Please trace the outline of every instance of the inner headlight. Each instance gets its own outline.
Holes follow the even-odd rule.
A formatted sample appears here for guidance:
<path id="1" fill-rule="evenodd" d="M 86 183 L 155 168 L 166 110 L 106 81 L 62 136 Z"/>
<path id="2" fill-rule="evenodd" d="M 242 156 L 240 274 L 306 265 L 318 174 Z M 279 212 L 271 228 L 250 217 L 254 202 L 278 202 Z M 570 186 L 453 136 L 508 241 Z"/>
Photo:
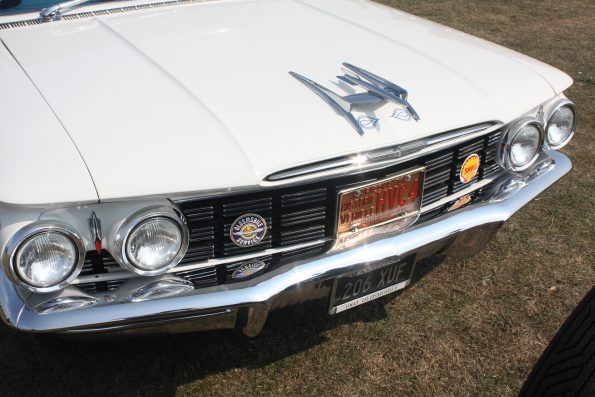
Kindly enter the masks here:
<path id="1" fill-rule="evenodd" d="M 575 132 L 576 122 L 574 107 L 571 103 L 567 102 L 568 103 L 561 104 L 553 113 L 548 122 L 546 131 L 547 133 L 547 146 L 552 149 L 558 149 L 566 145 L 570 140 Z"/>
<path id="2" fill-rule="evenodd" d="M 126 254 L 133 265 L 143 270 L 150 271 L 161 269 L 171 263 L 178 253 L 181 247 L 182 241 L 182 232 L 178 224 L 167 218 L 159 217 L 147 220 L 141 223 L 133 229 L 128 239 L 126 247 Z"/>
<path id="3" fill-rule="evenodd" d="M 503 162 L 506 167 L 514 171 L 521 171 L 531 166 L 539 156 L 539 152 L 542 145 L 543 137 L 543 130 L 539 122 L 529 119 L 521 122 L 511 128 L 508 135 L 503 155 Z"/>
<path id="4" fill-rule="evenodd" d="M 41 225 L 33 224 L 19 231 L 9 243 L 8 248 L 11 252 L 10 259 L 10 268 L 14 279 L 26 288 L 34 292 L 46 293 L 60 290 L 77 277 L 83 264 L 84 250 L 79 238 L 72 232 L 54 225 Z"/>
<path id="5" fill-rule="evenodd" d="M 170 207 L 152 207 L 136 213 L 124 221 L 117 233 L 115 240 L 114 254 L 119 263 L 127 269 L 141 275 L 152 276 L 162 274 L 179 263 L 185 254 L 188 247 L 189 233 L 185 220 L 179 212 Z"/>

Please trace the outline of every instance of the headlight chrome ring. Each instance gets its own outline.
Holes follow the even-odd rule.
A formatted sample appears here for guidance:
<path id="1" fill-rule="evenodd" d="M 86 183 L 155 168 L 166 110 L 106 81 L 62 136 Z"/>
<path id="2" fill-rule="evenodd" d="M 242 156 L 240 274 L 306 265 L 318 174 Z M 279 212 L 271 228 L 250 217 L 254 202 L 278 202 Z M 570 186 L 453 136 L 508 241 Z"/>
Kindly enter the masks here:
<path id="1" fill-rule="evenodd" d="M 49 293 L 59 291 L 63 289 L 78 277 L 83 267 L 86 252 L 84 244 L 79 234 L 67 225 L 59 222 L 38 222 L 25 226 L 14 234 L 5 247 L 3 258 L 3 265 L 8 275 L 15 283 L 32 292 L 41 293 Z M 28 243 L 42 235 L 52 235 L 52 234 L 67 238 L 73 245 L 75 250 L 74 261 L 69 271 L 62 277 L 46 285 L 33 285 L 28 283 L 22 275 L 20 275 L 15 262 L 20 250 Z"/>
<path id="2" fill-rule="evenodd" d="M 577 118 L 575 104 L 566 98 L 562 98 L 555 103 L 548 111 L 545 126 L 545 133 L 544 148 L 546 149 L 557 150 L 567 145 L 574 135 L 576 131 L 577 123 Z M 550 128 L 555 116 L 564 108 L 569 109 L 572 113 L 573 117 L 573 121 L 572 126 L 568 134 L 561 142 L 553 143 L 550 140 Z"/>
<path id="3" fill-rule="evenodd" d="M 520 120 L 511 125 L 503 141 L 499 158 L 503 166 L 512 171 L 519 172 L 527 169 L 533 165 L 539 156 L 544 142 L 545 135 L 543 125 L 538 120 L 529 117 Z M 535 152 L 530 159 L 523 164 L 515 164 L 513 153 L 512 153 L 516 140 L 519 139 L 520 135 L 525 132 L 527 127 L 534 127 L 537 131 L 539 135 L 535 147 Z"/>
<path id="4" fill-rule="evenodd" d="M 154 276 L 164 274 L 170 269 L 176 266 L 183 258 L 188 248 L 189 242 L 189 231 L 183 214 L 178 210 L 174 208 L 166 206 L 156 206 L 143 209 L 134 213 L 130 216 L 121 224 L 116 233 L 114 240 L 114 248 L 112 253 L 119 264 L 127 270 L 143 276 Z M 140 229 L 143 224 L 152 221 L 158 221 L 173 222 L 179 229 L 181 241 L 178 251 L 166 265 L 154 270 L 150 270 L 134 264 L 134 260 L 130 256 L 130 250 L 128 246 L 132 235 Z"/>

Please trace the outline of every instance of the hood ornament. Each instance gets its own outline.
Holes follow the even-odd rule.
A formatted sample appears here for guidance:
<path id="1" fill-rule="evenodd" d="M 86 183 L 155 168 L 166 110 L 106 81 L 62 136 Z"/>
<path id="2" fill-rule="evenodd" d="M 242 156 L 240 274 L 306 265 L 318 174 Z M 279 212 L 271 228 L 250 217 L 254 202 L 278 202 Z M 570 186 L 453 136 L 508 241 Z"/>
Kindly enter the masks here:
<path id="1" fill-rule="evenodd" d="M 415 120 L 419 121 L 420 117 L 413 107 L 408 101 L 408 92 L 403 88 L 383 78 L 363 69 L 348 63 L 343 63 L 343 72 L 346 74 L 336 77 L 341 81 L 351 86 L 357 86 L 367 91 L 365 92 L 342 96 L 323 86 L 295 72 L 289 72 L 289 74 L 305 85 L 320 97 L 336 111 L 349 122 L 349 123 L 360 135 L 364 135 L 364 129 L 352 113 L 352 111 L 363 107 L 378 106 L 388 102 L 391 102 L 401 106 L 408 115 Z"/>

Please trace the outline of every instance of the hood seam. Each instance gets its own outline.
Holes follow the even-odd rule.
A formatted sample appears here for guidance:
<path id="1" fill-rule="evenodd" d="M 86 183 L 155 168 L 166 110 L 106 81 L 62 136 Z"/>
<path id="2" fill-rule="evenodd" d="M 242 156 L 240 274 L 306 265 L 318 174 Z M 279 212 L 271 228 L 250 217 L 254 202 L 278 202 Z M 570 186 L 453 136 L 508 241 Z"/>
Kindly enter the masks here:
<path id="1" fill-rule="evenodd" d="M 97 198 L 97 202 L 101 202 L 97 186 L 94 179 L 89 167 L 84 158 L 81 151 L 76 143 L 73 138 L 68 131 L 63 122 L 45 96 L 30 75 L 23 65 L 4 41 L 0 36 L 0 42 L 7 50 L 29 80 L 35 89 L 41 97 L 48 107 L 54 116 L 73 145 L 85 167 L 93 185 Z"/>

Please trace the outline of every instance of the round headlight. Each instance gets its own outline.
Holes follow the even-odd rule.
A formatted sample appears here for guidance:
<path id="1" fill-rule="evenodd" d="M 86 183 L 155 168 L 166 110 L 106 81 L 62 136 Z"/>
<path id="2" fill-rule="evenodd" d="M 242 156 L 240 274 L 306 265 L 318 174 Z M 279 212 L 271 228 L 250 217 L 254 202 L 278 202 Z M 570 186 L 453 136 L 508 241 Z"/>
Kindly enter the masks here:
<path id="1" fill-rule="evenodd" d="M 8 244 L 7 249 L 11 251 L 10 259 L 10 268 L 14 279 L 29 290 L 42 293 L 57 291 L 63 288 L 78 276 L 84 261 L 84 249 L 80 240 L 76 235 L 68 230 L 52 225 L 39 225 L 33 224 L 19 231 Z"/>
<path id="2" fill-rule="evenodd" d="M 126 250 L 127 257 L 134 266 L 145 271 L 152 271 L 161 269 L 170 264 L 177 255 L 182 245 L 182 232 L 178 224 L 168 218 L 158 217 L 144 221 L 133 229 L 127 241 Z"/>
<path id="3" fill-rule="evenodd" d="M 554 111 L 547 124 L 547 146 L 552 149 L 558 149 L 566 145 L 572 137 L 575 131 L 576 121 L 574 108 L 571 103 L 567 103 L 560 106 Z"/>
<path id="4" fill-rule="evenodd" d="M 539 156 L 539 152 L 542 145 L 542 141 L 543 131 L 540 123 L 534 120 L 527 120 L 513 127 L 509 132 L 505 148 L 503 161 L 505 166 L 514 171 L 521 171 L 531 166 Z"/>
<path id="5" fill-rule="evenodd" d="M 115 239 L 114 256 L 123 267 L 138 274 L 145 276 L 153 276 L 165 273 L 181 261 L 187 250 L 189 241 L 189 232 L 183 215 L 171 207 L 152 207 L 137 212 L 124 221 L 117 233 Z"/>

